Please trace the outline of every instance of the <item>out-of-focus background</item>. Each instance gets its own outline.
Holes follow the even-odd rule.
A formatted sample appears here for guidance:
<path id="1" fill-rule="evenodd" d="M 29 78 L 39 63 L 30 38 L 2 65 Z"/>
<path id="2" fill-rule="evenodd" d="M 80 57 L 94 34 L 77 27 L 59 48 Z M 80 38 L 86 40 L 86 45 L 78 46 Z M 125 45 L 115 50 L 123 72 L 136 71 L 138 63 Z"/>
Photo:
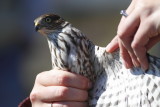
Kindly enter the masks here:
<path id="1" fill-rule="evenodd" d="M 45 37 L 41 36 L 34 31 L 34 24 L 33 22 L 35 18 L 42 14 L 47 13 L 55 13 L 60 15 L 64 18 L 70 22 L 76 27 L 83 31 L 95 44 L 102 46 L 106 46 L 110 41 L 116 34 L 117 26 L 119 22 L 121 16 L 119 13 L 121 9 L 126 9 L 131 1 L 129 0 L 69 0 L 1 0 L 0 3 L 0 107 L 17 107 L 18 103 L 28 96 L 33 86 L 36 75 L 40 72 L 52 69 L 51 68 L 51 64 L 49 51 L 47 41 Z M 157 50 L 160 50 L 160 45 L 156 45 L 151 51 L 151 53 L 157 56 L 160 56 Z"/>

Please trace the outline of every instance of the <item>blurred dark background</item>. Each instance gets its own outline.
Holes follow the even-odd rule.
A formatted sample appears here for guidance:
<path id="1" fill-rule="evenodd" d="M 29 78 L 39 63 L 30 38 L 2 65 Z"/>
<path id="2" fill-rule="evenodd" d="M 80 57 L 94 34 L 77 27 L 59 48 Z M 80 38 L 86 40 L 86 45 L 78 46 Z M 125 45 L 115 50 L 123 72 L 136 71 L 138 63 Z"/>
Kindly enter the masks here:
<path id="1" fill-rule="evenodd" d="M 0 3 L 0 107 L 17 107 L 18 103 L 28 96 L 33 86 L 36 75 L 40 72 L 52 69 L 51 68 L 51 64 L 49 51 L 47 41 L 45 37 L 41 36 L 34 31 L 34 24 L 33 22 L 35 18 L 42 14 L 47 13 L 55 13 L 60 15 L 64 18 L 70 22 L 76 27 L 83 31 L 95 44 L 102 46 L 106 46 L 110 41 L 116 34 L 117 26 L 119 22 L 121 16 L 119 13 L 121 9 L 126 9 L 131 1 L 129 0 L 84 0 L 1 0 Z M 159 50 L 160 46 L 156 45 L 150 52 L 150 53 L 160 57 Z"/>

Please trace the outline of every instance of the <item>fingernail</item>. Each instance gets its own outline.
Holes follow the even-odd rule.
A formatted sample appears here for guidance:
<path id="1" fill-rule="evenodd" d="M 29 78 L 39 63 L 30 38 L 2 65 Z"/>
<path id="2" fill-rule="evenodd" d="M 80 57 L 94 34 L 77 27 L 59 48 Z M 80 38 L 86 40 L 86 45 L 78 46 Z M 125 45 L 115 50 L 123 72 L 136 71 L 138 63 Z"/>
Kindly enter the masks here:
<path id="1" fill-rule="evenodd" d="M 88 82 L 88 88 L 91 89 L 92 87 L 92 83 L 90 82 Z"/>
<path id="2" fill-rule="evenodd" d="M 133 61 L 134 66 L 136 67 L 140 67 L 140 65 L 137 61 Z"/>

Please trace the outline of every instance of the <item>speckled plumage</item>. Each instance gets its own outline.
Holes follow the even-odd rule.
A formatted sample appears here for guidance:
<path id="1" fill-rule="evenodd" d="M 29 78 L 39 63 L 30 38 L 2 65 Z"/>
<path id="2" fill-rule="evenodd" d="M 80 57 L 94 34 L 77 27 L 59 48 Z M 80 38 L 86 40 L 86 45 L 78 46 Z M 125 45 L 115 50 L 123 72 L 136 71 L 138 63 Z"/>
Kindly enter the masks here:
<path id="1" fill-rule="evenodd" d="M 149 69 L 145 72 L 140 68 L 126 69 L 121 62 L 121 58 L 119 56 L 119 50 L 111 54 L 106 52 L 105 48 L 94 45 L 82 32 L 74 27 L 68 22 L 63 19 L 57 15 L 51 14 L 47 15 L 43 15 L 35 20 L 37 30 L 44 35 L 47 36 L 49 46 L 51 54 L 53 68 L 56 67 L 63 70 L 68 70 L 75 73 L 83 75 L 90 79 L 94 84 L 93 88 L 89 92 L 90 97 L 89 98 L 89 106 L 92 107 L 160 107 L 160 59 L 152 56 L 148 56 L 149 61 L 150 65 Z M 45 18 L 50 18 L 52 22 L 47 22 Z"/>

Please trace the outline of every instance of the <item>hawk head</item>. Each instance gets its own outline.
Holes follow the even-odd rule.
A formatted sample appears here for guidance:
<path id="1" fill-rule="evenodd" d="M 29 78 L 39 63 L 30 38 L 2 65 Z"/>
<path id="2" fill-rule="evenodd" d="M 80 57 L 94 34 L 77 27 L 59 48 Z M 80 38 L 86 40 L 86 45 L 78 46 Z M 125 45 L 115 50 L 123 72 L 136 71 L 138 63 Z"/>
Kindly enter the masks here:
<path id="1" fill-rule="evenodd" d="M 53 14 L 44 14 L 46 15 L 41 15 L 41 16 L 34 20 L 35 26 L 35 30 L 39 32 L 43 35 L 47 35 L 55 31 L 63 28 L 65 24 L 65 23 L 64 19 L 57 15 Z"/>

